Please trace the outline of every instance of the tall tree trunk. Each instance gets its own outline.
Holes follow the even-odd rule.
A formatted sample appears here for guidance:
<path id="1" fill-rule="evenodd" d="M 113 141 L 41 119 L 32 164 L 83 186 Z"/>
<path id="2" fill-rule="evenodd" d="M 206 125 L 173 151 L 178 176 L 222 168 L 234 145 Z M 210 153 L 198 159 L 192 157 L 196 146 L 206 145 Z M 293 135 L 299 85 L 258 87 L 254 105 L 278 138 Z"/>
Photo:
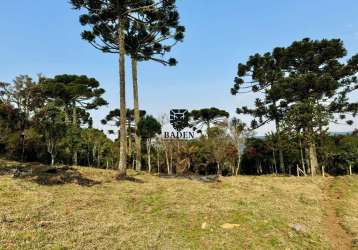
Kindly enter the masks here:
<path id="1" fill-rule="evenodd" d="M 72 126 L 74 131 L 76 131 L 78 125 L 77 124 L 78 117 L 77 116 L 77 109 L 75 105 L 75 102 L 73 105 L 73 115 Z M 73 144 L 73 154 L 72 159 L 73 165 L 77 166 L 78 164 L 78 157 L 77 150 L 74 146 Z"/>
<path id="2" fill-rule="evenodd" d="M 126 118 L 126 95 L 125 88 L 126 90 L 125 81 L 125 56 L 126 52 L 125 47 L 125 36 L 124 32 L 125 28 L 125 21 L 120 15 L 119 20 L 118 36 L 119 48 L 119 65 L 120 87 L 120 115 L 121 113 L 120 120 L 120 151 L 119 170 L 118 177 L 125 177 L 127 170 L 127 141 Z"/>
<path id="3" fill-rule="evenodd" d="M 281 143 L 281 134 L 279 121 L 277 119 L 275 120 L 276 126 L 276 130 L 278 137 L 278 142 L 279 160 L 281 173 L 285 173 L 285 167 L 283 153 Z"/>
<path id="4" fill-rule="evenodd" d="M 128 159 L 126 160 L 130 161 L 133 157 L 132 140 L 131 136 L 132 137 L 130 129 L 131 124 L 129 123 L 131 122 L 128 122 L 127 127 L 128 128 L 127 135 L 128 138 L 127 139 L 128 144 L 127 145 L 127 153 Z"/>
<path id="5" fill-rule="evenodd" d="M 132 66 L 132 72 L 133 88 L 134 108 L 134 112 L 135 124 L 136 130 L 137 130 L 140 119 L 139 101 L 138 86 L 138 64 L 136 56 L 132 56 L 132 62 L 131 60 Z M 141 137 L 135 133 L 135 137 L 136 161 L 136 170 L 139 171 L 141 170 L 141 161 L 142 157 L 141 150 Z"/>

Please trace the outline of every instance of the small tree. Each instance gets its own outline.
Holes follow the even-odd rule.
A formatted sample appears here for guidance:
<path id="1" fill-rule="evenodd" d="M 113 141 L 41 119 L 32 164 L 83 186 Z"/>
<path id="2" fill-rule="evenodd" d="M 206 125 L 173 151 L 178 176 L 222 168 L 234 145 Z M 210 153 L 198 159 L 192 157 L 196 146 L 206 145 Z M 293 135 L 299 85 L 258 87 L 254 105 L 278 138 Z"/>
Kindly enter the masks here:
<path id="1" fill-rule="evenodd" d="M 247 64 L 239 64 L 237 76 L 235 79 L 235 83 L 231 91 L 232 95 L 251 93 L 249 92 L 266 94 L 263 98 L 257 98 L 255 101 L 255 108 L 250 108 L 244 106 L 237 109 L 237 114 L 242 114 L 249 115 L 253 117 L 251 124 L 252 129 L 256 129 L 264 125 L 273 121 L 275 124 L 278 138 L 277 143 L 281 144 L 281 121 L 284 115 L 288 105 L 286 101 L 275 95 L 268 96 L 267 92 L 285 78 L 285 68 L 286 63 L 285 58 L 284 49 L 280 48 L 275 48 L 272 53 L 266 53 L 262 55 L 258 54 L 252 55 L 246 63 Z M 281 173 L 284 172 L 285 168 L 283 153 L 281 147 L 278 148 Z"/>
<path id="2" fill-rule="evenodd" d="M 226 147 L 229 141 L 224 128 L 214 127 L 208 129 L 208 139 L 207 143 L 209 144 L 215 163 L 217 167 L 217 175 L 221 175 L 222 174 L 222 170 L 223 164 L 227 158 L 226 153 Z"/>
<path id="3" fill-rule="evenodd" d="M 352 174 L 352 167 L 357 165 L 358 163 L 358 136 L 354 135 L 350 136 L 347 136 L 342 139 L 339 144 L 339 151 L 340 156 L 348 165 L 348 171 L 351 176 Z"/>
<path id="4" fill-rule="evenodd" d="M 109 145 L 113 146 L 113 142 L 100 130 L 91 128 L 81 129 L 81 140 L 83 144 L 84 148 L 83 147 L 83 152 L 85 152 L 87 160 L 87 164 L 90 166 L 94 166 L 94 162 L 98 168 L 102 166 L 103 166 L 103 158 L 106 158 L 106 164 L 107 166 L 108 157 L 109 156 L 104 153 L 109 150 L 108 145 Z"/>
<path id="5" fill-rule="evenodd" d="M 148 158 L 148 164 L 149 172 L 150 174 L 152 169 L 151 162 L 151 142 L 154 137 L 159 134 L 161 134 L 161 125 L 154 117 L 150 116 L 146 116 L 139 122 L 138 127 L 138 132 L 141 137 L 146 139 L 147 152 Z"/>
<path id="6" fill-rule="evenodd" d="M 19 133 L 19 138 L 20 158 L 22 162 L 24 160 L 25 146 L 25 130 L 29 127 L 30 123 L 30 119 L 33 114 L 43 105 L 44 99 L 42 94 L 41 89 L 37 83 L 30 77 L 26 75 L 20 75 L 14 80 L 12 84 L 4 83 L 0 83 L 0 100 L 4 103 L 14 108 L 17 118 L 14 122 L 16 123 L 17 130 Z"/>
<path id="7" fill-rule="evenodd" d="M 55 160 L 57 153 L 58 144 L 61 139 L 65 136 L 66 132 L 66 125 L 63 112 L 60 108 L 58 108 L 54 102 L 50 102 L 39 112 L 35 118 L 38 129 L 45 139 L 46 143 L 47 151 L 51 157 L 51 166 L 55 165 Z"/>
<path id="8" fill-rule="evenodd" d="M 242 155 L 247 138 L 252 135 L 252 131 L 246 127 L 248 126 L 237 118 L 233 118 L 230 123 L 229 126 L 229 134 L 232 141 L 237 151 L 237 163 L 234 174 L 238 175 L 240 171 L 240 166 L 242 158 Z"/>

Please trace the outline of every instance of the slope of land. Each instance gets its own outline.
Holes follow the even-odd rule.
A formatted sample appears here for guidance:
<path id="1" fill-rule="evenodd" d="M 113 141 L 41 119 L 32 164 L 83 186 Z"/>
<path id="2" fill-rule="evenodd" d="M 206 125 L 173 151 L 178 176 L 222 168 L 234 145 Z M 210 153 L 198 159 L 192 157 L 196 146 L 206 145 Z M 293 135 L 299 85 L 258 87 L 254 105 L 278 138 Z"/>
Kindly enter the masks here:
<path id="1" fill-rule="evenodd" d="M 332 183 L 330 192 L 332 195 L 333 202 L 336 206 L 337 215 L 339 219 L 339 222 L 342 227 L 349 235 L 351 239 L 351 245 L 353 249 L 358 249 L 358 176 L 349 176 L 347 177 L 339 177 Z"/>
<path id="2" fill-rule="evenodd" d="M 327 191 L 342 196 L 341 200 L 330 204 L 330 208 L 342 215 L 342 225 L 350 234 L 357 233 L 357 177 L 343 177 L 332 182 L 329 189 L 325 190 L 329 180 L 324 178 L 266 177 L 239 177 L 221 178 L 219 182 L 206 182 L 182 178 L 169 178 L 131 173 L 133 178 L 127 181 L 116 181 L 115 172 L 86 168 L 73 168 L 43 172 L 37 170 L 45 166 L 31 166 L 35 171 L 22 173 L 29 166 L 23 166 L 21 172 L 12 170 L 20 164 L 0 161 L 0 249 L 331 249 L 332 240 L 327 232 Z"/>

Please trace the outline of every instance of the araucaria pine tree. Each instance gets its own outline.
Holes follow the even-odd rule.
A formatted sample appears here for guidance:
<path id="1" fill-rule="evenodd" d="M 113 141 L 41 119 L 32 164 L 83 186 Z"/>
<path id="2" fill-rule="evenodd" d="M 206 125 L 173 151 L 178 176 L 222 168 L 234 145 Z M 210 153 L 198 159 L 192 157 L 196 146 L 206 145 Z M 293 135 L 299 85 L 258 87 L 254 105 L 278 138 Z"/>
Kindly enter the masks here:
<path id="1" fill-rule="evenodd" d="M 161 44 L 171 33 L 170 29 L 175 27 L 176 39 L 181 40 L 183 28 L 178 26 L 178 14 L 175 8 L 175 0 L 72 0 L 70 1 L 75 9 L 82 9 L 87 10 L 85 14 L 81 15 L 80 21 L 83 26 L 90 26 L 91 29 L 82 33 L 82 38 L 104 53 L 119 53 L 120 98 L 120 110 L 121 114 L 125 114 L 126 110 L 125 81 L 125 57 L 131 47 L 128 47 L 126 41 L 136 41 L 128 35 L 140 35 L 144 40 L 138 42 L 140 46 L 132 46 L 138 50 L 137 60 L 146 60 L 155 59 L 155 55 L 161 54 L 171 47 L 161 46 Z M 120 150 L 119 177 L 126 176 L 127 159 L 126 136 L 126 116 L 122 115 L 120 122 Z M 137 111 L 136 120 L 139 120 L 139 105 L 135 104 Z"/>
<path id="2" fill-rule="evenodd" d="M 138 61 L 151 61 L 158 62 L 164 65 L 175 66 L 178 62 L 173 58 L 167 59 L 163 57 L 166 53 L 170 52 L 172 47 L 178 43 L 183 41 L 185 29 L 183 26 L 179 25 L 179 14 L 176 9 L 175 0 L 170 1 L 166 1 L 165 4 L 159 6 L 153 11 L 146 16 L 142 16 L 142 22 L 134 22 L 127 29 L 125 43 L 126 41 L 126 49 L 128 54 L 131 58 L 132 71 L 133 91 L 134 102 L 135 128 L 137 129 L 140 119 L 138 83 Z M 141 171 L 141 138 L 139 134 L 135 132 L 136 156 L 136 169 Z M 112 51 L 116 51 L 115 47 Z"/>
<path id="3" fill-rule="evenodd" d="M 271 53 L 269 52 L 262 55 L 258 54 L 252 55 L 246 63 L 247 64 L 239 64 L 237 76 L 235 79 L 235 83 L 231 91 L 233 95 L 249 93 L 262 93 L 266 94 L 269 90 L 279 83 L 285 76 L 285 71 L 286 57 L 281 48 L 277 48 Z M 275 124 L 277 136 L 280 168 L 281 172 L 285 172 L 285 168 L 283 152 L 281 145 L 281 127 L 282 119 L 287 107 L 286 101 L 274 95 L 268 97 L 267 95 L 262 99 L 258 98 L 256 99 L 254 108 L 249 108 L 246 106 L 238 108 L 236 113 L 241 114 L 250 115 L 254 118 L 251 123 L 251 128 L 256 129 L 268 123 L 273 121 Z"/>
<path id="4" fill-rule="evenodd" d="M 107 105 L 107 102 L 102 97 L 105 92 L 104 89 L 100 88 L 100 84 L 96 79 L 85 76 L 72 75 L 63 75 L 58 75 L 53 78 L 41 78 L 41 85 L 44 95 L 53 101 L 63 106 L 65 114 L 66 125 L 72 124 L 71 129 L 68 131 L 72 137 L 78 137 L 80 125 L 79 120 L 85 116 L 89 116 L 87 110 L 97 109 L 102 106 Z M 71 145 L 73 156 L 72 164 L 77 166 L 78 160 L 78 151 L 75 138 L 71 138 Z M 86 119 L 86 122 L 90 122 Z"/>
<path id="5" fill-rule="evenodd" d="M 345 63 L 341 60 L 348 54 L 340 39 L 314 41 L 307 38 L 296 42 L 286 48 L 277 48 L 271 53 L 267 53 L 262 56 L 257 54 L 251 57 L 247 64 L 239 64 L 238 76 L 235 80 L 235 84 L 231 91 L 235 94 L 247 91 L 260 92 L 264 94 L 263 99 L 256 99 L 255 108 L 242 107 L 238 109 L 238 113 L 248 114 L 254 117 L 252 127 L 256 128 L 271 121 L 276 121 L 278 138 L 278 149 L 282 151 L 279 127 L 285 125 L 285 130 L 296 134 L 301 148 L 301 144 L 305 143 L 305 149 L 312 176 L 319 170 L 319 158 L 317 152 L 319 144 L 319 138 L 323 136 L 330 122 L 335 122 L 337 117 L 345 120 L 348 114 L 357 115 L 358 105 L 349 101 L 348 94 L 357 89 L 358 55 L 354 56 Z M 304 165 L 303 154 L 301 150 L 302 165 Z M 282 169 L 282 158 L 280 153 L 280 164 Z M 347 124 L 353 124 L 348 119 Z"/>

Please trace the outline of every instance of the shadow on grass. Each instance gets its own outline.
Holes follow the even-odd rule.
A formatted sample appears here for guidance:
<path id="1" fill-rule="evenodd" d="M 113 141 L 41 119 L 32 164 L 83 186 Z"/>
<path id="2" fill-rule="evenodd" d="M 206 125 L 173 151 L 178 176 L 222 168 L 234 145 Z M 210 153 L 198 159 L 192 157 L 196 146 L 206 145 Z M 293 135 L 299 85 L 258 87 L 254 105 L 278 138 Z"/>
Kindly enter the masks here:
<path id="1" fill-rule="evenodd" d="M 30 163 L 32 164 L 25 164 L 17 164 L 6 166 L 2 166 L 0 169 L 0 175 L 13 175 L 13 178 L 17 179 L 21 179 L 30 180 L 38 184 L 43 185 L 51 186 L 56 185 L 63 185 L 73 183 L 83 186 L 91 187 L 92 186 L 101 184 L 101 182 L 89 179 L 82 175 L 77 169 L 70 167 L 66 166 L 56 167 L 51 167 L 46 165 Z"/>
<path id="2" fill-rule="evenodd" d="M 142 184 L 146 183 L 142 180 L 131 176 L 117 176 L 116 179 L 118 181 L 126 181 L 136 183 Z"/>
<path id="3" fill-rule="evenodd" d="M 195 175 L 161 175 L 163 174 L 157 176 L 160 178 L 167 179 L 179 179 L 197 181 L 207 183 L 214 183 L 221 182 L 219 176 L 217 175 L 209 175 L 205 176 Z"/>

